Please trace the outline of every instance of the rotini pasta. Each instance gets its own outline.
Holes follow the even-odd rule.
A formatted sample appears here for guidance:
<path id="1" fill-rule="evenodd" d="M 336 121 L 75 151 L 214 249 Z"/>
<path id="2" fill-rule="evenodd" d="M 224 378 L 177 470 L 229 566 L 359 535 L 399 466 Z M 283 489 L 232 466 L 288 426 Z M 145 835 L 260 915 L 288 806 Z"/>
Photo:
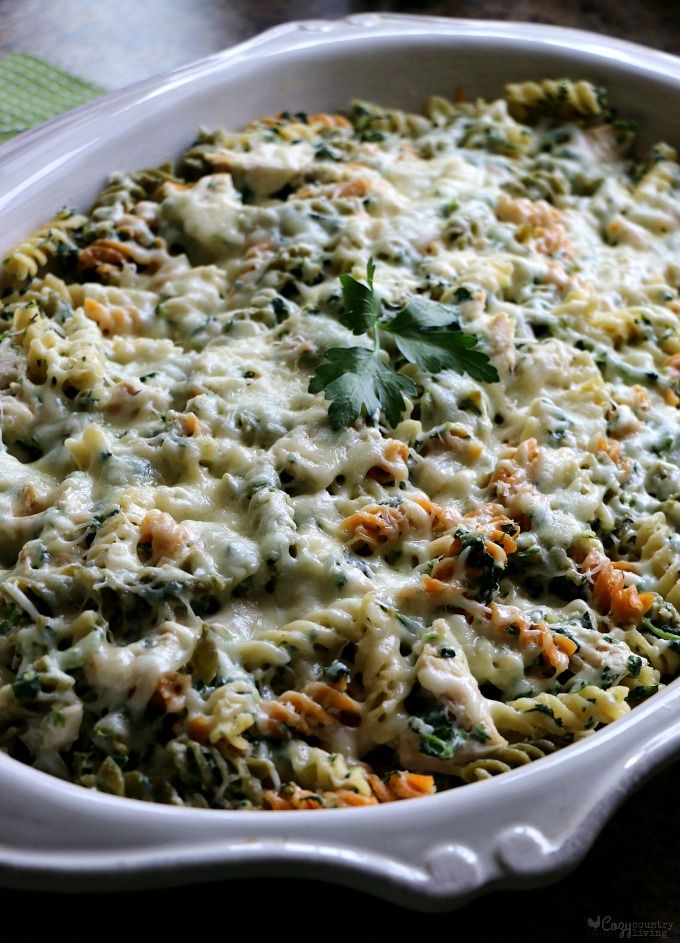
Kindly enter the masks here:
<path id="1" fill-rule="evenodd" d="M 473 782 L 492 777 L 530 763 L 547 755 L 554 751 L 556 747 L 553 741 L 542 739 L 541 740 L 520 742 L 499 748 L 491 756 L 473 761 L 461 769 L 459 776 L 465 782 Z"/>
<path id="2" fill-rule="evenodd" d="M 584 80 L 548 79 L 514 84 L 496 103 L 430 97 L 421 115 L 356 101 L 346 114 L 285 113 L 253 122 L 241 131 L 204 131 L 174 166 L 115 174 L 86 216 L 65 211 L 6 256 L 0 275 L 0 522 L 0 744 L 11 756 L 82 786 L 137 799 L 210 808 L 290 810 L 366 806 L 423 796 L 520 768 L 619 719 L 680 672 L 680 437 L 677 418 L 680 401 L 680 171 L 675 150 L 661 143 L 637 164 L 629 125 L 613 119 L 603 90 Z M 356 418 L 331 423 L 328 403 L 310 380 L 331 351 L 366 359 L 405 394 L 396 421 L 374 389 Z M 433 341 L 454 344 L 472 336 L 491 374 L 428 365 Z M 347 274 L 374 314 L 378 349 L 348 321 Z M 386 325 L 424 308 L 436 314 L 399 339 Z"/>
<path id="3" fill-rule="evenodd" d="M 567 79 L 546 79 L 539 82 L 528 82 L 509 84 L 506 88 L 507 97 L 510 113 L 520 121 L 526 120 L 537 112 L 551 114 L 563 119 L 575 117 L 596 117 L 601 115 L 606 108 L 606 101 L 603 89 L 587 81 L 574 81 Z"/>
<path id="4" fill-rule="evenodd" d="M 0 294 L 11 297 L 11 292 L 27 288 L 38 272 L 46 266 L 49 260 L 60 253 L 69 254 L 73 252 L 77 245 L 73 237 L 74 230 L 82 229 L 87 218 L 66 209 L 59 212 L 52 220 L 24 242 L 14 247 L 10 253 L 3 259 L 0 274 Z"/>

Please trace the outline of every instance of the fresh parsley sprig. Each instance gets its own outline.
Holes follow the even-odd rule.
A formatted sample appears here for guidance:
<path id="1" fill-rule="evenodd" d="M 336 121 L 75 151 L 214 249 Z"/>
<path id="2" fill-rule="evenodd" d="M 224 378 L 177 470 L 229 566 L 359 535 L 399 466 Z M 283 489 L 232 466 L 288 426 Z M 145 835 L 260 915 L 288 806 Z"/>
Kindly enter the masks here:
<path id="1" fill-rule="evenodd" d="M 444 305 L 421 298 L 413 298 L 406 307 L 391 317 L 384 316 L 381 300 L 373 288 L 374 262 L 368 259 L 366 285 L 348 275 L 339 276 L 345 305 L 340 321 L 356 335 L 369 334 L 373 342 L 371 347 L 329 348 L 309 384 L 309 393 L 323 392 L 329 402 L 329 416 L 332 428 L 336 431 L 352 423 L 363 412 L 369 417 L 381 412 L 392 427 L 397 424 L 406 408 L 404 395 L 415 396 L 417 389 L 412 379 L 393 369 L 381 354 L 380 331 L 390 333 L 403 358 L 431 374 L 447 368 L 466 374 L 481 382 L 498 382 L 499 375 L 486 354 L 476 349 L 477 338 L 457 330 L 445 330 L 454 320 L 454 312 Z"/>

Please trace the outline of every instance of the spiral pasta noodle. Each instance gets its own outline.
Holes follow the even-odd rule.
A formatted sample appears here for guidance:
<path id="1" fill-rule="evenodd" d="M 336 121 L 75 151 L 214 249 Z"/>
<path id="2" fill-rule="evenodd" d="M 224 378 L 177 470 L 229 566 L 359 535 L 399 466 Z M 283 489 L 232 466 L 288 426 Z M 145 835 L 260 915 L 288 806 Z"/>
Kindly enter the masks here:
<path id="1" fill-rule="evenodd" d="M 48 263 L 53 258 L 60 253 L 76 252 L 77 246 L 73 233 L 84 225 L 85 217 L 64 208 L 49 223 L 42 227 L 28 239 L 14 247 L 10 253 L 3 258 L 0 273 L 0 290 L 6 294 L 10 290 L 14 290 L 27 286 Z"/>

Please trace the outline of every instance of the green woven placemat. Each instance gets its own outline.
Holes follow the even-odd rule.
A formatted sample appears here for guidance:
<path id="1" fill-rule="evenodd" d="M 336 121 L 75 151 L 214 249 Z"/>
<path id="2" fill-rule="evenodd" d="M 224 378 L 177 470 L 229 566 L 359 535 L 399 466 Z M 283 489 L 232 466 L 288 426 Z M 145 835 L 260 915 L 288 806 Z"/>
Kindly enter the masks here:
<path id="1" fill-rule="evenodd" d="M 71 109 L 103 93 L 105 89 L 71 75 L 31 55 L 16 52 L 0 57 L 0 143 L 21 132 L 48 119 Z"/>

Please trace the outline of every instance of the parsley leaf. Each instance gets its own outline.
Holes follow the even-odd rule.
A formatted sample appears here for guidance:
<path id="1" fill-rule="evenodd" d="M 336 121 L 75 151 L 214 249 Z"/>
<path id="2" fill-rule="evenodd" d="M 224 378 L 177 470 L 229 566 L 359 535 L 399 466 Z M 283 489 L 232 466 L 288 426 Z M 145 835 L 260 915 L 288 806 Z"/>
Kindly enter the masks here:
<path id="1" fill-rule="evenodd" d="M 436 328 L 455 326 L 455 330 L 459 329 L 456 310 L 443 304 L 420 297 L 414 297 L 409 303 L 405 309 L 394 317 L 387 325 L 380 325 L 389 329 L 401 315 L 408 313 L 411 320 L 415 321 L 420 328 L 424 330 Z"/>
<path id="2" fill-rule="evenodd" d="M 384 319 L 381 300 L 373 288 L 374 262 L 368 259 L 366 285 L 349 275 L 340 276 L 344 305 L 340 321 L 356 335 L 371 334 L 373 347 L 331 348 L 325 351 L 324 359 L 309 382 L 309 393 L 324 392 L 325 398 L 330 401 L 329 414 L 332 428 L 336 431 L 352 423 L 363 412 L 368 418 L 383 413 L 391 426 L 397 425 L 406 407 L 403 394 L 414 397 L 418 391 L 412 379 L 393 369 L 381 353 L 380 330 L 390 333 L 401 354 L 410 362 L 433 374 L 445 368 L 468 374 L 478 381 L 497 382 L 500 377 L 485 353 L 475 349 L 478 339 L 457 329 L 456 311 L 444 305 L 421 298 L 413 298 L 404 309 L 392 317 Z M 439 330 L 454 325 L 456 330 Z"/>
<path id="3" fill-rule="evenodd" d="M 495 367 L 491 364 L 488 355 L 475 349 L 478 339 L 460 331 L 439 331 L 431 329 L 442 323 L 443 316 L 447 316 L 449 324 L 453 316 L 441 305 L 420 300 L 410 302 L 408 306 L 387 322 L 382 322 L 380 326 L 394 336 L 397 347 L 405 358 L 427 372 L 436 373 L 443 369 L 452 369 L 459 373 L 466 373 L 477 380 L 487 382 L 498 382 L 499 377 Z"/>
<path id="4" fill-rule="evenodd" d="M 373 276 L 375 269 L 372 257 L 367 264 L 367 286 L 348 275 L 341 275 L 340 279 L 345 308 L 344 312 L 340 319 L 344 326 L 352 330 L 355 335 L 366 333 L 375 325 L 382 312 L 382 307 L 379 297 L 373 290 Z"/>
<path id="5" fill-rule="evenodd" d="M 376 349 L 354 348 L 330 348 L 325 353 L 325 360 L 318 368 L 309 385 L 309 391 L 313 393 L 324 391 L 325 399 L 330 400 L 329 415 L 332 428 L 336 431 L 352 423 L 363 411 L 369 417 L 382 410 L 391 426 L 397 424 L 405 408 L 402 392 L 412 397 L 416 392 L 416 387 L 411 379 L 394 371 L 384 363 Z"/>

